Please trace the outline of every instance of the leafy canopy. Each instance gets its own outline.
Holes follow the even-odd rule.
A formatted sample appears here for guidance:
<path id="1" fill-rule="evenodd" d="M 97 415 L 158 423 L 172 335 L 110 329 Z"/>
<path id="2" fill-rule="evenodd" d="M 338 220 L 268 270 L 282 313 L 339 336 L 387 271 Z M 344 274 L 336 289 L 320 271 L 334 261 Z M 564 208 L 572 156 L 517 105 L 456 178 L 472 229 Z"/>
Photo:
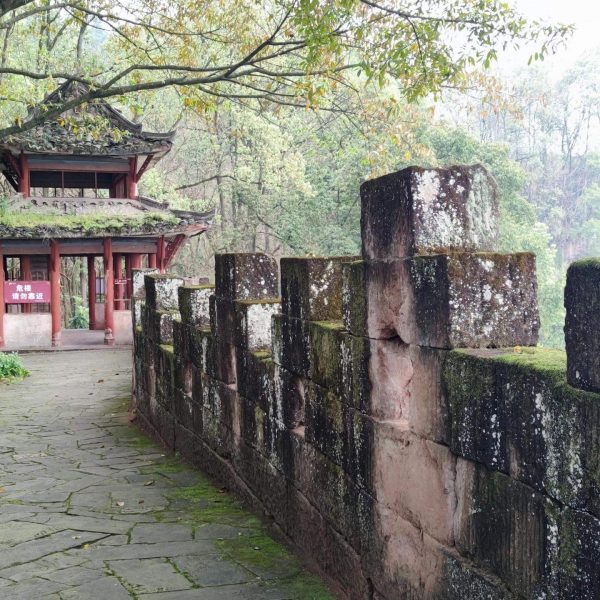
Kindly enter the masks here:
<path id="1" fill-rule="evenodd" d="M 322 105 L 339 86 L 350 85 L 346 75 L 359 73 L 368 80 L 383 84 L 391 78 L 410 101 L 449 87 L 466 87 L 474 70 L 488 66 L 501 48 L 535 42 L 535 58 L 541 59 L 561 42 L 572 28 L 525 21 L 506 1 L 494 0 L 268 0 L 88 0 L 11 0 L 0 3 L 0 31 L 4 38 L 0 67 L 0 113 L 4 122 L 0 129 L 0 137 L 25 129 L 76 106 L 103 97 L 136 98 L 140 92 L 175 87 L 184 106 L 205 112 L 222 96 L 243 103 L 265 102 L 306 107 Z M 22 119 L 26 108 L 63 80 L 76 80 L 89 84 L 89 91 L 68 102 L 58 102 L 29 122 Z"/>

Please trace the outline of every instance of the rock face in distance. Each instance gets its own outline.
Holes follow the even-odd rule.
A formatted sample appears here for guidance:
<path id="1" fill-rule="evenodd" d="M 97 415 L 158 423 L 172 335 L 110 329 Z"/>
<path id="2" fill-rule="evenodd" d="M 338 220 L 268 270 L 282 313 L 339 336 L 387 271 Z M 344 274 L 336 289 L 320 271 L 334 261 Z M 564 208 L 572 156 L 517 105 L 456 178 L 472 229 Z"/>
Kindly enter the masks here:
<path id="1" fill-rule="evenodd" d="M 455 250 L 483 251 L 496 249 L 499 211 L 496 184 L 482 165 L 436 169 L 413 167 L 365 182 L 361 187 L 362 208 L 361 215 L 362 243 L 362 254 L 365 259 L 401 258 L 417 254 Z"/>
<path id="2" fill-rule="evenodd" d="M 567 357 L 567 380 L 570 385 L 589 391 L 600 391 L 600 259 L 585 259 L 574 263 L 568 269 L 564 300 L 566 310 L 565 337 Z"/>

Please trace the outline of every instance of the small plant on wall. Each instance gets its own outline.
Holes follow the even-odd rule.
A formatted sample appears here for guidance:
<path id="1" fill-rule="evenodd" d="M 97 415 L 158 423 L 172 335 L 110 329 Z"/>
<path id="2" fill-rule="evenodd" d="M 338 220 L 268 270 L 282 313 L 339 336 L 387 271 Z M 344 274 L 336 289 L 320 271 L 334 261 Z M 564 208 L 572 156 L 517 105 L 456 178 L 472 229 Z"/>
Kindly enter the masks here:
<path id="1" fill-rule="evenodd" d="M 22 379 L 30 374 L 23 365 L 20 357 L 15 353 L 0 353 L 0 383 L 9 383 L 13 381 Z"/>

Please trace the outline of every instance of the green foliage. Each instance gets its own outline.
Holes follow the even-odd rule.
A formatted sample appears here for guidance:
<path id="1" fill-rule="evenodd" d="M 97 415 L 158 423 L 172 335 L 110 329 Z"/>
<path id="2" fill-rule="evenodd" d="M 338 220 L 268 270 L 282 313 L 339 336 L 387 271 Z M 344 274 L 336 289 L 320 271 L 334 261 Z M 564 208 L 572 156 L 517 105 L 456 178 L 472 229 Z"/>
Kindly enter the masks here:
<path id="1" fill-rule="evenodd" d="M 147 212 L 140 216 L 100 214 L 93 213 L 74 215 L 66 215 L 46 214 L 31 212 L 0 212 L 0 231 L 3 236 L 9 236 L 13 233 L 34 237 L 45 237 L 54 232 L 59 232 L 63 234 L 79 234 L 98 235 L 102 233 L 114 233 L 140 230 L 149 231 L 162 224 L 174 224 L 178 222 L 177 218 L 167 213 L 153 212 Z"/>
<path id="2" fill-rule="evenodd" d="M 72 306 L 72 313 L 68 323 L 68 328 L 73 329 L 89 329 L 89 312 L 88 308 L 84 306 L 83 299 L 79 296 L 74 296 L 71 298 Z"/>
<path id="3" fill-rule="evenodd" d="M 21 379 L 29 375 L 29 372 L 25 369 L 19 356 L 15 353 L 0 353 L 0 382 L 5 381 L 11 382 L 16 379 Z"/>

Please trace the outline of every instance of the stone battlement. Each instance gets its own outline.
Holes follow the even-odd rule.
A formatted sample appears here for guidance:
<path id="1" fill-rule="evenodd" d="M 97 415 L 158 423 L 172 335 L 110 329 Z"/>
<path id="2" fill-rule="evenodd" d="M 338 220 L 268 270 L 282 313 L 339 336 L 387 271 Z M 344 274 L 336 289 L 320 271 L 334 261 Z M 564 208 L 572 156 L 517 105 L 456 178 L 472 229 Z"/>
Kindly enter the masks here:
<path id="1" fill-rule="evenodd" d="M 412 168 L 365 183 L 362 188 L 363 257 L 285 258 L 278 262 L 262 254 L 217 254 L 214 285 L 188 286 L 180 279 L 141 270 L 134 275 L 135 405 L 141 425 L 271 517 L 278 529 L 334 583 L 342 596 L 355 599 L 597 598 L 600 593 L 600 450 L 597 432 L 600 413 L 600 372 L 593 317 L 598 295 L 590 273 L 600 272 L 595 263 L 572 267 L 567 288 L 567 339 L 569 386 L 565 353 L 536 348 L 539 324 L 534 255 L 494 253 L 498 214 L 495 183 L 481 166 L 428 170 Z"/>

